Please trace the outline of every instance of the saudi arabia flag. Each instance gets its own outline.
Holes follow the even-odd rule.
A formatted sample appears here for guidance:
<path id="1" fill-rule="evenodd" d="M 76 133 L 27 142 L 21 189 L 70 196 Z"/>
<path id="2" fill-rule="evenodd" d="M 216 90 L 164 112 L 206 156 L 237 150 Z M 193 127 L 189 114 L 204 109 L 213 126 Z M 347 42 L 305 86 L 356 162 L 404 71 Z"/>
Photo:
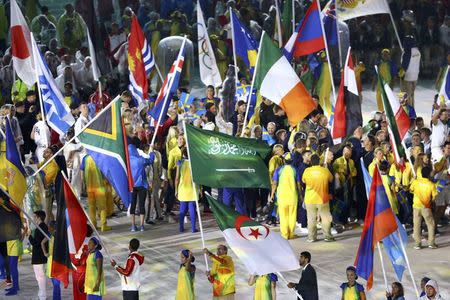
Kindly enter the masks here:
<path id="1" fill-rule="evenodd" d="M 201 185 L 218 188 L 270 188 L 269 172 L 264 160 L 270 152 L 270 148 L 264 141 L 260 141 L 255 139 L 239 138 L 211 131 L 203 130 L 190 125 L 186 124 L 186 130 L 188 150 L 191 161 L 193 177 L 194 182 Z"/>
<path id="2" fill-rule="evenodd" d="M 290 124 L 294 126 L 316 108 L 315 103 L 286 58 L 280 51 L 277 45 L 275 45 L 269 36 L 263 32 L 260 44 L 257 61 L 256 72 L 254 80 L 254 88 L 258 90 L 262 96 L 279 105 L 286 113 Z"/>
<path id="3" fill-rule="evenodd" d="M 299 269 L 299 262 L 293 250 L 288 241 L 281 237 L 279 233 L 271 231 L 268 227 L 252 220 L 248 217 L 240 214 L 211 197 L 207 196 L 208 201 L 213 212 L 218 225 L 224 236 L 229 246 L 243 263 L 251 274 L 262 275 L 271 273 L 289 271 Z"/>

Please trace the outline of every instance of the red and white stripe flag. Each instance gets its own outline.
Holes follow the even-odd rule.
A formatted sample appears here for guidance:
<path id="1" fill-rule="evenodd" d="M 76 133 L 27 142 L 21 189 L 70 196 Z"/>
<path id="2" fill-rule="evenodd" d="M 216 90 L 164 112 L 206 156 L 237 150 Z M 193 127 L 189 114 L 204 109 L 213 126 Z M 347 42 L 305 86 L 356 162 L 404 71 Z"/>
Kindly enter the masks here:
<path id="1" fill-rule="evenodd" d="M 36 81 L 36 75 L 35 71 L 31 45 L 31 37 L 29 28 L 25 19 L 16 1 L 17 0 L 11 0 L 10 2 L 11 40 L 14 69 L 18 76 L 27 86 L 31 87 Z"/>

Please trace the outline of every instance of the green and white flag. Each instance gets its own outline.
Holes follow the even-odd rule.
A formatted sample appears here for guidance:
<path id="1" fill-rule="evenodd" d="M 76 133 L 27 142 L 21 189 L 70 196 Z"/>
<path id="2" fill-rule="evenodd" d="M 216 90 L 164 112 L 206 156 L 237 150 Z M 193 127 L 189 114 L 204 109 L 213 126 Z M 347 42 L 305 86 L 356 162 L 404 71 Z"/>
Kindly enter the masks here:
<path id="1" fill-rule="evenodd" d="M 295 270 L 300 268 L 298 260 L 291 246 L 287 240 L 281 237 L 279 233 L 272 231 L 266 226 L 252 220 L 248 216 L 240 215 L 232 209 L 214 199 L 207 195 L 207 199 L 216 219 L 217 223 L 225 238 L 229 246 L 240 260 L 244 263 L 250 274 L 263 275 L 271 273 L 281 272 Z"/>
<path id="2" fill-rule="evenodd" d="M 187 143 L 192 167 L 193 179 L 196 184 L 218 188 L 270 188 L 270 183 L 268 169 L 264 162 L 264 160 L 271 150 L 265 142 L 246 138 L 239 138 L 215 132 L 203 130 L 186 124 Z"/>

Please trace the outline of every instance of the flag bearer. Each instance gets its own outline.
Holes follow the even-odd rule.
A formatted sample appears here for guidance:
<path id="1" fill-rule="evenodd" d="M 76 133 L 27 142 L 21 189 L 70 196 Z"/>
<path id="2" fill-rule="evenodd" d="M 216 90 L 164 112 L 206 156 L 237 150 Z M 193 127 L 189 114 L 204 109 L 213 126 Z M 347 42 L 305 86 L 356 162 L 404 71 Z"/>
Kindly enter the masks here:
<path id="1" fill-rule="evenodd" d="M 213 285 L 213 300 L 234 300 L 235 290 L 235 278 L 234 263 L 231 257 L 227 255 L 228 248 L 224 245 L 219 245 L 217 249 L 217 255 L 215 255 L 205 248 L 204 253 L 208 255 L 211 259 L 213 263 L 212 269 L 206 272 L 208 279 Z"/>
<path id="2" fill-rule="evenodd" d="M 280 231 L 282 236 L 286 239 L 291 239 L 295 237 L 294 231 L 296 225 L 298 200 L 300 188 L 300 177 L 298 172 L 292 165 L 291 154 L 287 153 L 285 156 L 285 165 L 278 168 L 275 172 L 272 178 L 272 193 L 269 201 L 272 202 L 276 195 L 278 206 L 278 211 L 280 222 Z"/>

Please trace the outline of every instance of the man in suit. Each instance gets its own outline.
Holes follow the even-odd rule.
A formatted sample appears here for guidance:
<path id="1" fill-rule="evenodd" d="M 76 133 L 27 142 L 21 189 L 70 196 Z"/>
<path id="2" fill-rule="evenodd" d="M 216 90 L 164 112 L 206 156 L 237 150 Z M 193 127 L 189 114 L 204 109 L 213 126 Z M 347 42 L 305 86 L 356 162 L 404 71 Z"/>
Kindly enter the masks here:
<path id="1" fill-rule="evenodd" d="M 304 300 L 317 300 L 319 299 L 318 295 L 318 291 L 317 278 L 315 270 L 310 264 L 311 258 L 311 254 L 306 251 L 301 253 L 299 261 L 302 268 L 302 272 L 300 280 L 298 284 L 292 283 L 287 284 L 289 288 L 295 288 L 299 294 L 303 297 Z"/>

